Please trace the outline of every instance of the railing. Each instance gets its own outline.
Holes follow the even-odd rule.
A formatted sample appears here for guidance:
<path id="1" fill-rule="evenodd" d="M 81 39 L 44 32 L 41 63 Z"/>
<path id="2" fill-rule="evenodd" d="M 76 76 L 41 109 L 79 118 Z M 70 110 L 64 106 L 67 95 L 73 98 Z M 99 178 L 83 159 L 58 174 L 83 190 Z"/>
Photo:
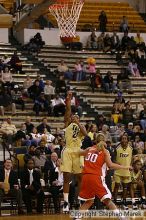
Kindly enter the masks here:
<path id="1" fill-rule="evenodd" d="M 19 178 L 20 171 L 19 173 L 20 170 L 19 161 L 16 155 L 12 153 L 14 152 L 12 151 L 11 151 L 8 144 L 4 141 L 2 142 L 3 154 L 3 159 L 5 162 L 6 158 L 6 152 L 10 153 L 9 154 L 9 158 L 12 159 L 16 160 L 14 161 L 17 162 L 16 167 L 17 165 L 18 176 Z"/>

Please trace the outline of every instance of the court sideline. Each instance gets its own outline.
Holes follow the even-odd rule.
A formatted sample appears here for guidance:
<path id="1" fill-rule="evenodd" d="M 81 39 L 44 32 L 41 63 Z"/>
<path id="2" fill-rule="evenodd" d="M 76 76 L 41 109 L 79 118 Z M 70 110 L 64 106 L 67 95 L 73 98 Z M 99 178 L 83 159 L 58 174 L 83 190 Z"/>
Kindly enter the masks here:
<path id="1" fill-rule="evenodd" d="M 70 220 L 68 219 L 72 220 L 71 219 L 68 215 L 35 215 L 31 216 L 13 216 L 9 217 L 11 216 L 0 217 L 0 220 L 11 220 L 9 219 L 14 220 Z M 146 215 L 145 217 L 139 218 L 130 218 L 130 220 L 146 220 Z M 99 217 L 101 218 L 93 218 L 93 220 L 109 220 L 109 218 L 103 218 Z M 114 218 L 110 218 L 110 220 L 119 220 L 115 218 Z M 91 220 L 92 218 L 87 219 L 86 217 L 86 220 L 90 220 L 89 219 Z"/>

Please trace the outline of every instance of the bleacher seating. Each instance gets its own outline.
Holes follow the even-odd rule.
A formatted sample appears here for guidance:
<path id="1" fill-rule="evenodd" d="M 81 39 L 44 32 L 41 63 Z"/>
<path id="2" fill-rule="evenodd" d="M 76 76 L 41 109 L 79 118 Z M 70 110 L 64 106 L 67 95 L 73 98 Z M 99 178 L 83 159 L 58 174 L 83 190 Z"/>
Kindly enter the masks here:
<path id="1" fill-rule="evenodd" d="M 87 58 L 90 57 L 94 57 L 96 60 L 96 67 L 99 68 L 102 75 L 103 76 L 108 72 L 106 71 L 111 71 L 115 81 L 116 83 L 116 79 L 117 75 L 121 70 L 121 66 L 118 65 L 115 59 L 115 55 L 105 54 L 103 52 L 85 51 L 86 52 L 80 51 L 70 51 L 64 50 L 61 48 L 54 48 L 46 46 L 45 46 L 38 55 L 38 60 L 42 62 L 47 68 L 53 72 L 57 67 L 60 62 L 61 58 L 64 59 L 65 62 L 72 71 L 73 71 L 76 60 L 82 60 L 86 62 Z M 109 94 L 106 94 L 97 89 L 95 93 L 91 92 L 90 84 L 89 80 L 81 82 L 72 81 L 71 80 L 70 85 L 83 100 L 85 102 L 90 105 L 90 106 L 93 110 L 93 112 L 95 108 L 98 112 L 104 113 L 106 116 L 110 116 L 112 104 L 116 96 L 116 94 L 110 94 L 109 98 Z M 135 94 L 130 94 L 124 93 L 124 96 L 126 100 L 131 100 L 131 102 L 133 106 L 133 108 L 136 108 L 137 103 L 139 102 L 141 98 L 145 96 L 146 77 L 131 77 L 132 86 L 133 92 Z"/>
<path id="2" fill-rule="evenodd" d="M 39 68 L 34 66 L 35 65 L 26 58 L 21 52 L 17 52 L 20 57 L 21 62 L 22 60 L 23 70 L 25 74 L 13 74 L 13 78 L 16 83 L 22 86 L 23 82 L 27 75 L 30 75 L 33 81 L 36 77 L 38 72 L 39 73 L 40 73 L 40 69 Z M 41 112 L 39 117 L 35 117 L 34 113 L 32 109 L 33 105 L 33 103 L 31 99 L 28 98 L 25 100 L 26 104 L 26 109 L 23 111 L 17 109 L 17 115 L 15 116 L 13 116 L 13 123 L 16 124 L 17 128 L 19 128 L 21 124 L 25 120 L 26 116 L 31 116 L 34 124 L 37 125 L 41 122 L 42 118 L 43 117 L 45 116 Z M 63 123 L 63 117 L 55 118 L 57 117 L 48 117 L 49 123 L 51 124 L 52 132 L 55 132 L 56 128 L 63 128 L 64 124 Z M 0 47 L 0 56 L 2 57 L 5 55 L 11 56 L 16 49 L 9 44 L 2 44 L 1 42 Z M 89 120 L 90 121 L 94 120 L 94 118 L 92 117 L 84 117 L 81 119 L 84 123 Z M 0 122 L 4 121 L 3 120 L 7 115 L 11 115 L 11 112 L 7 111 L 5 114 L 6 116 L 0 116 Z M 47 75 L 42 74 L 41 75 L 45 80 L 46 76 Z"/>
<path id="3" fill-rule="evenodd" d="M 91 2 L 85 2 L 85 3 L 81 12 L 79 20 L 77 26 L 77 30 L 81 30 L 84 29 L 85 25 L 90 25 L 92 26 L 98 30 L 98 17 L 101 11 L 103 10 L 106 12 L 108 20 L 107 29 L 107 31 L 111 31 L 116 30 L 114 31 L 119 31 L 120 22 L 123 16 L 126 16 L 129 22 L 130 29 L 132 32 L 137 31 L 146 32 L 146 26 L 144 21 L 142 18 L 135 9 L 131 7 L 128 3 L 124 2 L 95 2 L 97 3 L 93 2 L 89 1 Z M 57 27 L 57 24 L 55 18 L 50 14 L 48 14 L 48 17 L 55 27 Z"/>
<path id="4" fill-rule="evenodd" d="M 13 5 L 15 1 L 16 0 L 7 1 L 9 0 L 0 0 L 0 4 L 2 4 L 7 11 L 8 9 L 8 13 L 12 7 L 13 9 Z"/>

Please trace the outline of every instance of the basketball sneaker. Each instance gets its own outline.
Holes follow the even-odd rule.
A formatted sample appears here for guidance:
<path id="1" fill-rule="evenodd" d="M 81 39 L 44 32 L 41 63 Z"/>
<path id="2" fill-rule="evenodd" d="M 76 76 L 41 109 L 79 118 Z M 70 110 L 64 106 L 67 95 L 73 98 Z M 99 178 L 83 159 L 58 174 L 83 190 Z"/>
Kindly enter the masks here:
<path id="1" fill-rule="evenodd" d="M 133 210 L 137 210 L 138 208 L 135 202 L 134 204 L 133 202 L 132 206 Z"/>
<path id="2" fill-rule="evenodd" d="M 69 204 L 65 201 L 63 205 L 63 213 L 68 213 L 69 211 Z"/>
<path id="3" fill-rule="evenodd" d="M 123 204 L 123 209 L 125 210 L 129 210 L 129 207 L 125 204 Z"/>

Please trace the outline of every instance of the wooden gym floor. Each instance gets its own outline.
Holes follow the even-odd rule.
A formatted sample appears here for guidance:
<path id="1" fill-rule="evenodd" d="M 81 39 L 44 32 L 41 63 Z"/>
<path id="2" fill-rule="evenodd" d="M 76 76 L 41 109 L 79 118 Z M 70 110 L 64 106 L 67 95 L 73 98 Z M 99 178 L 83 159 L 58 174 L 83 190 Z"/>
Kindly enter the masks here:
<path id="1" fill-rule="evenodd" d="M 68 219 L 72 220 L 71 219 L 68 215 L 34 215 L 32 216 L 10 216 L 0 217 L 0 220 L 70 220 Z M 146 220 L 146 215 L 145 217 L 139 218 L 130 218 L 130 220 Z M 109 218 L 104 218 L 98 217 L 100 218 L 93 218 L 93 220 L 109 220 Z M 110 218 L 110 220 L 119 220 L 115 218 L 114 218 Z M 92 218 L 87 219 L 86 217 L 86 220 L 90 220 L 88 219 L 92 220 Z"/>

